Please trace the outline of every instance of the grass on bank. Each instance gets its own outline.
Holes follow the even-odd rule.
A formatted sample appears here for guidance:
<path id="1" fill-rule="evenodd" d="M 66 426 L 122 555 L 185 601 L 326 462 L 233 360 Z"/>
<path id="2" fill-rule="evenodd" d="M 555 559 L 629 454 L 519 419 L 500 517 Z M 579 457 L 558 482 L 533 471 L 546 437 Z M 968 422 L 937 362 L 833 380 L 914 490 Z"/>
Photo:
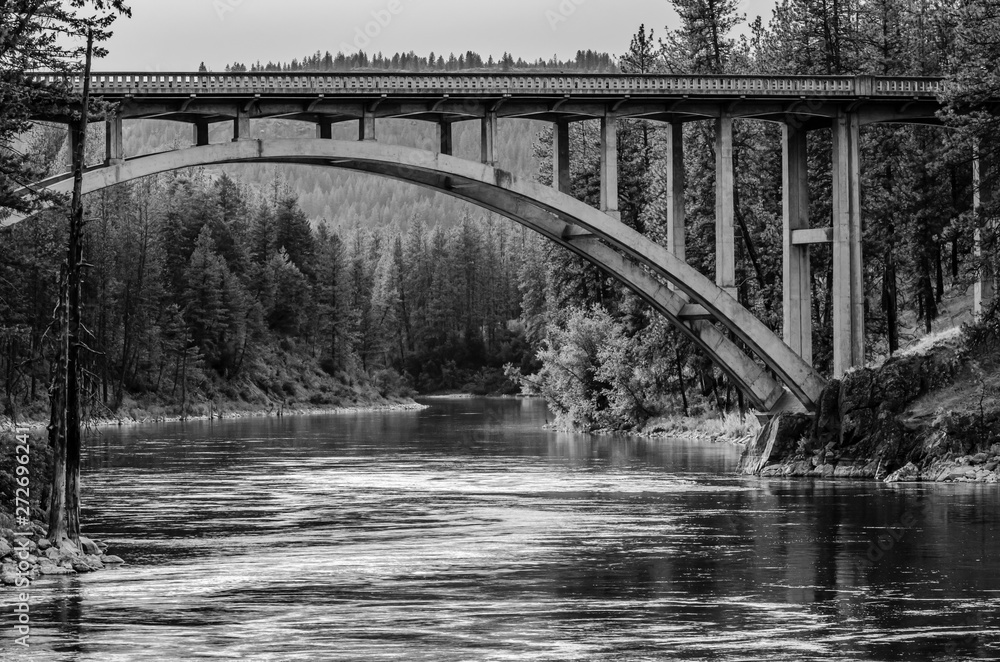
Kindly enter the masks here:
<path id="1" fill-rule="evenodd" d="M 755 437 L 761 428 L 760 424 L 756 416 L 750 413 L 729 412 L 724 414 L 706 413 L 699 416 L 687 417 L 674 415 L 654 418 L 647 423 L 642 430 L 642 434 L 646 436 L 681 437 L 691 437 L 736 443 L 745 443 Z"/>

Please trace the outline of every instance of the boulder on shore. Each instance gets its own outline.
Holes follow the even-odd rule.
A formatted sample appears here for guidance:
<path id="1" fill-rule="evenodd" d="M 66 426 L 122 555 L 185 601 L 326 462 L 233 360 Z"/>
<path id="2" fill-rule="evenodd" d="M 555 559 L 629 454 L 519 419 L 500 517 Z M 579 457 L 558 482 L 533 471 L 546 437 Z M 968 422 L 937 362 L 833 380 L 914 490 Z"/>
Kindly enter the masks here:
<path id="1" fill-rule="evenodd" d="M 81 535 L 79 538 L 80 548 L 85 555 L 100 555 L 101 551 L 97 544 L 87 537 Z"/>
<path id="2" fill-rule="evenodd" d="M 904 466 L 889 475 L 884 481 L 888 483 L 901 482 L 907 482 L 919 480 L 920 472 L 918 468 L 911 461 Z"/>

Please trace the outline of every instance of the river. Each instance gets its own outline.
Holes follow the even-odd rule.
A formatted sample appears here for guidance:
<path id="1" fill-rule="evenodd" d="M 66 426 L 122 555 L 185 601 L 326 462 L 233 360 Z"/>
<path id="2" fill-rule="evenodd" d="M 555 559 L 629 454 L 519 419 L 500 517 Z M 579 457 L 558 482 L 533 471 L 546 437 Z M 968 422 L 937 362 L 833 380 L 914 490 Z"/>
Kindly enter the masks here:
<path id="1" fill-rule="evenodd" d="M 907 485 L 744 478 L 733 475 L 740 451 L 733 446 L 695 441 L 564 434 L 546 431 L 544 403 L 514 399 L 433 399 L 427 410 L 177 423 L 104 430 L 88 440 L 84 474 L 86 531 L 130 562 L 120 569 L 37 581 L 33 589 L 31 653 L 45 661 L 304 660 L 941 660 L 1000 659 L 1000 497 L 996 484 Z"/>

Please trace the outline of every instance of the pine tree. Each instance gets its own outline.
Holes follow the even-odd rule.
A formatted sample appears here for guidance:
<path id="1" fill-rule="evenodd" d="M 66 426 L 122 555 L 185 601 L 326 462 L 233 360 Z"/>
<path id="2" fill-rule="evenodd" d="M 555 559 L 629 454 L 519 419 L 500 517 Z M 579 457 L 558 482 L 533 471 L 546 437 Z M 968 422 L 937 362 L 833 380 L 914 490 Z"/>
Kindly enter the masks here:
<path id="1" fill-rule="evenodd" d="M 724 74 L 733 56 L 736 43 L 728 34 L 746 18 L 738 12 L 739 4 L 738 0 L 670 0 L 680 19 L 680 27 L 668 34 L 665 44 L 668 64 L 674 72 Z"/>

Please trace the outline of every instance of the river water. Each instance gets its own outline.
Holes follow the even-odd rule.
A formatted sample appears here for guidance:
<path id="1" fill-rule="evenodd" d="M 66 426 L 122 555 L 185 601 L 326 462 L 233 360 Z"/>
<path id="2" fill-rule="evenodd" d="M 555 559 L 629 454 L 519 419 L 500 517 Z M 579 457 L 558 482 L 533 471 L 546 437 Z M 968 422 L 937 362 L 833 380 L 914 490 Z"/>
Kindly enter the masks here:
<path id="1" fill-rule="evenodd" d="M 510 399 L 434 399 L 426 410 L 167 424 L 104 431 L 88 443 L 84 480 L 86 530 L 130 562 L 120 569 L 35 583 L 30 652 L 48 660 L 639 660 L 943 660 L 1000 659 L 1000 533 L 997 485 L 917 485 L 769 480 L 733 476 L 739 450 L 727 444 L 562 434 L 542 430 L 547 411 L 539 401 Z"/>

